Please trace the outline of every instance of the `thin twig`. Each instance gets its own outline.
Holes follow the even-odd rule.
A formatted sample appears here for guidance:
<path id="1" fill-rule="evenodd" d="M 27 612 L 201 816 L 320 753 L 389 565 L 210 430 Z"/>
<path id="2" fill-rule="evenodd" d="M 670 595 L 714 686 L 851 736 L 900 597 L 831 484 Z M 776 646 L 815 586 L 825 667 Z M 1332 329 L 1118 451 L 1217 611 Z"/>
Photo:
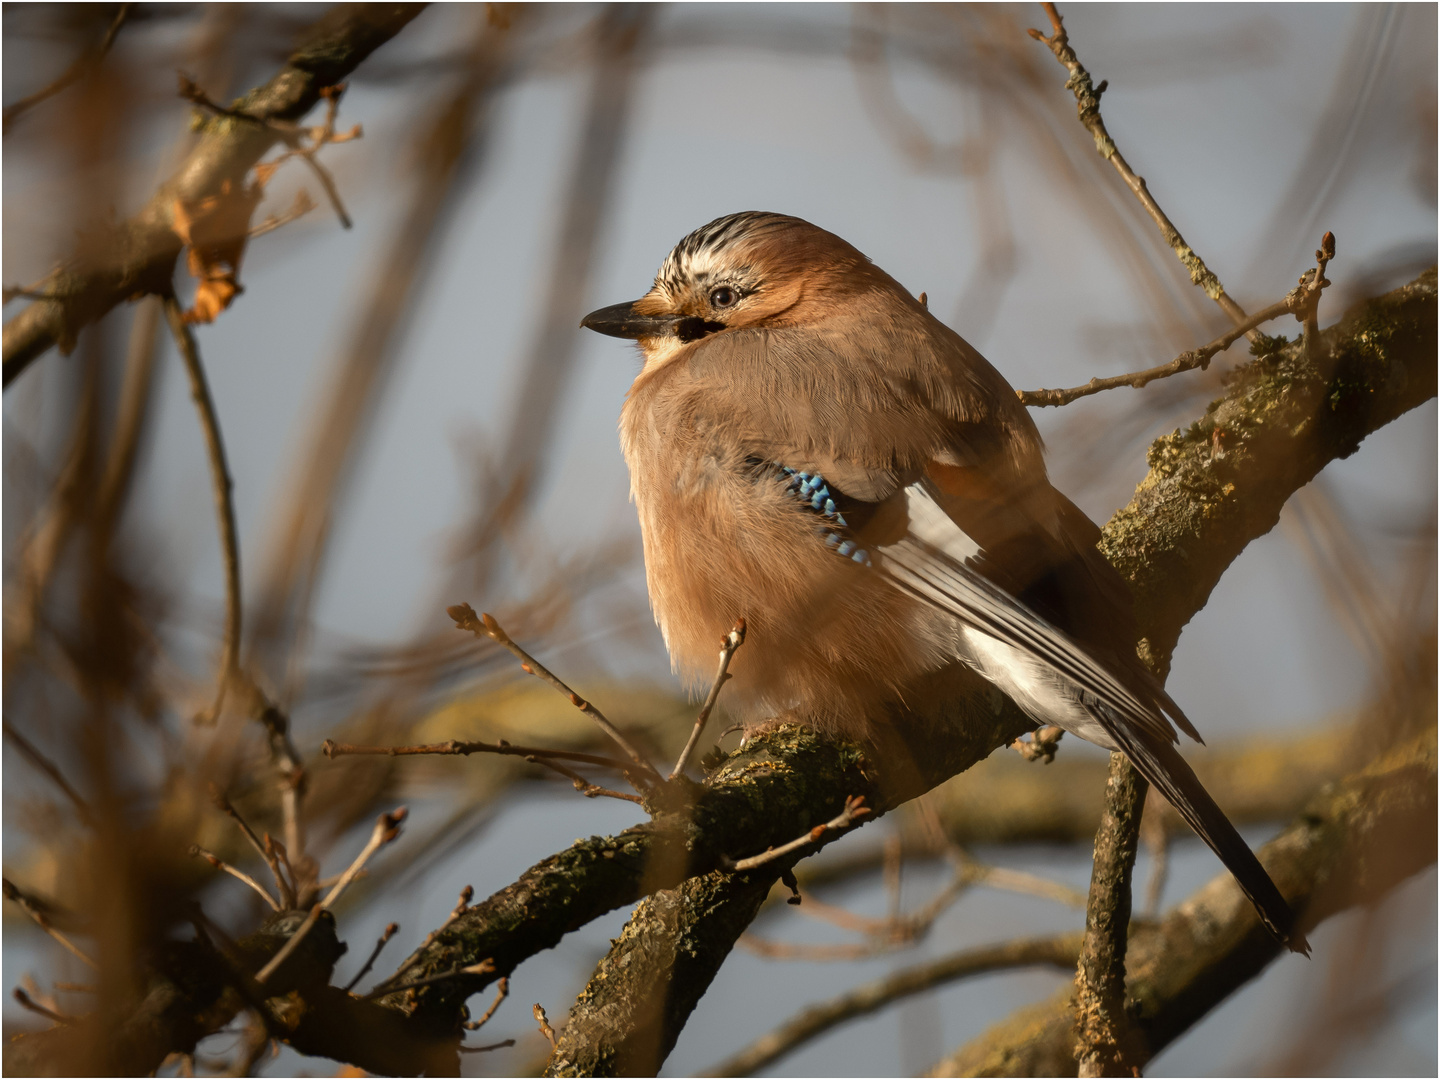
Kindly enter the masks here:
<path id="1" fill-rule="evenodd" d="M 786 1023 L 704 1074 L 714 1076 L 754 1076 L 772 1063 L 841 1023 L 876 1011 L 902 999 L 959 979 L 994 971 L 1040 965 L 1068 968 L 1073 965 L 1080 946 L 1080 934 L 1072 933 L 1049 938 L 1015 941 L 993 946 L 970 949 L 862 985 L 830 1001 L 811 1006 Z"/>
<path id="2" fill-rule="evenodd" d="M 623 771 L 633 769 L 633 763 L 614 757 L 510 744 L 503 740 L 496 743 L 473 741 L 450 740 L 443 743 L 387 747 L 354 745 L 335 742 L 327 739 L 322 745 L 322 753 L 329 758 L 353 755 L 409 756 L 418 755 L 464 756 L 474 753 L 490 753 L 504 756 L 564 760 L 612 768 Z"/>
<path id="3" fill-rule="evenodd" d="M 266 117 L 257 117 L 239 110 L 222 106 L 210 99 L 197 84 L 182 72 L 177 74 L 178 92 L 181 97 L 218 115 L 263 126 L 275 132 L 287 144 L 287 151 L 260 167 L 268 175 L 289 158 L 298 157 L 314 172 L 344 228 L 349 229 L 353 223 L 344 205 L 333 177 L 315 155 L 325 146 L 361 138 L 364 130 L 358 124 L 344 134 L 336 133 L 334 125 L 338 112 L 338 105 L 346 84 L 322 88 L 319 93 L 327 102 L 326 120 L 321 126 L 307 127 Z M 304 141 L 306 135 L 311 140 L 308 145 Z"/>
<path id="4" fill-rule="evenodd" d="M 66 936 L 52 926 L 47 915 L 38 902 L 23 892 L 8 879 L 0 879 L 0 886 L 3 890 L 4 897 L 16 903 L 51 937 L 78 959 L 94 970 L 99 970 L 98 965 Z"/>
<path id="5" fill-rule="evenodd" d="M 1326 266 L 1336 255 L 1336 243 L 1332 232 L 1327 231 L 1322 238 L 1321 247 L 1315 251 L 1316 267 L 1300 278 L 1300 286 L 1307 302 L 1304 314 L 1304 343 L 1307 355 L 1313 362 L 1317 361 L 1320 344 L 1318 321 L 1318 308 L 1323 290 L 1330 283 L 1325 278 Z"/>
<path id="6" fill-rule="evenodd" d="M 669 778 L 673 780 L 682 775 L 696 747 L 723 685 L 729 680 L 728 667 L 735 653 L 745 640 L 746 626 L 745 620 L 741 617 L 734 627 L 722 640 L 717 671 L 710 690 L 697 717 L 693 730 Z"/>
<path id="7" fill-rule="evenodd" d="M 37 1002 L 24 990 L 18 987 L 13 990 L 14 999 L 24 1008 L 59 1024 L 70 1025 L 75 1023 L 76 1019 L 59 1013 L 43 1006 Z"/>
<path id="8" fill-rule="evenodd" d="M 1094 863 L 1086 913 L 1086 927 L 1076 974 L 1076 1059 L 1081 1077 L 1129 1076 L 1144 1057 L 1137 1057 L 1132 1026 L 1124 1007 L 1128 924 L 1131 916 L 1131 882 L 1138 843 L 1140 823 L 1148 785 L 1123 753 L 1111 752 L 1105 809 L 1094 844 Z"/>
<path id="9" fill-rule="evenodd" d="M 470 902 L 474 895 L 474 885 L 466 884 L 460 892 L 458 901 L 444 922 L 438 927 L 430 932 L 422 943 L 399 968 L 397 972 L 376 985 L 370 993 L 373 995 L 399 977 L 400 973 L 409 968 L 411 963 L 443 932 L 468 910 Z"/>
<path id="10" fill-rule="evenodd" d="M 1264 323 L 1290 313 L 1305 324 L 1307 351 L 1314 352 L 1312 342 L 1318 342 L 1318 307 L 1323 289 L 1331 284 L 1324 276 L 1325 268 L 1335 255 L 1335 237 L 1327 230 L 1315 254 L 1317 265 L 1301 275 L 1298 286 L 1282 299 L 1252 316 L 1245 317 L 1227 332 L 1201 348 L 1182 353 L 1169 363 L 1134 373 L 1102 379 L 1093 378 L 1083 386 L 1062 390 L 1016 391 L 1021 403 L 1033 407 L 1061 406 L 1077 399 L 1122 386 L 1142 388 L 1150 382 L 1196 368 L 1206 370 L 1212 358 L 1227 349 L 1242 336 Z"/>
<path id="11" fill-rule="evenodd" d="M 120 30 L 134 7 L 134 3 L 121 3 L 99 46 L 93 53 L 87 49 L 55 80 L 40 90 L 16 102 L 4 109 L 0 122 L 0 128 L 7 134 L 10 123 L 34 106 L 59 92 L 80 79 L 90 69 L 98 65 L 109 52 Z"/>
<path id="12" fill-rule="evenodd" d="M 362 996 L 360 1000 L 368 1001 L 422 987 L 464 975 L 479 975 L 492 973 L 494 969 L 493 959 L 488 958 L 475 964 L 392 986 L 382 985 Z"/>
<path id="13" fill-rule="evenodd" d="M 474 1053 L 487 1052 L 503 1048 L 511 1047 L 515 1045 L 515 1041 L 512 1037 L 497 1043 L 480 1046 L 458 1046 L 456 1049 L 461 1053 Z"/>
<path id="14" fill-rule="evenodd" d="M 723 868 L 729 872 L 743 872 L 765 864 L 818 840 L 828 831 L 846 829 L 861 817 L 871 813 L 870 809 L 864 806 L 864 796 L 847 797 L 843 811 L 830 821 L 814 827 L 801 836 L 779 847 L 772 847 L 763 853 L 737 861 L 722 857 L 721 861 Z"/>
<path id="15" fill-rule="evenodd" d="M 304 129 L 292 122 L 270 117 L 256 116 L 234 108 L 223 106 L 212 100 L 198 84 L 182 71 L 177 71 L 177 93 L 179 97 L 220 116 L 270 129 L 283 137 L 295 136 Z"/>
<path id="16" fill-rule="evenodd" d="M 557 1040 L 555 1032 L 549 1023 L 545 1009 L 537 1002 L 532 1007 L 532 1012 L 539 1026 L 539 1031 L 549 1042 L 553 1051 L 556 1047 Z"/>
<path id="17" fill-rule="evenodd" d="M 478 636 L 487 636 L 504 647 L 520 660 L 522 669 L 548 683 L 568 698 L 572 704 L 593 720 L 626 754 L 652 786 L 659 786 L 663 781 L 660 775 L 624 736 L 594 705 L 582 698 L 511 639 L 494 618 L 488 614 L 477 615 L 468 603 L 447 607 L 447 612 L 460 629 L 469 631 Z"/>
<path id="18" fill-rule="evenodd" d="M 324 904 L 316 904 L 311 909 L 306 918 L 281 948 L 261 969 L 254 977 L 255 982 L 263 985 L 266 981 L 297 948 L 314 926 L 325 908 Z"/>
<path id="19" fill-rule="evenodd" d="M 282 885 L 281 891 L 287 907 L 294 907 L 297 902 L 300 889 L 298 876 L 288 857 L 288 851 L 285 845 L 274 838 L 267 832 L 264 838 L 266 851 L 271 852 L 279 868 L 283 870 L 288 879 L 288 883 Z"/>
<path id="20" fill-rule="evenodd" d="M 191 390 L 206 443 L 221 544 L 226 587 L 226 625 L 215 700 L 205 720 L 212 723 L 219 718 L 228 688 L 238 672 L 238 660 L 241 635 L 241 577 L 238 532 L 233 500 L 233 486 L 218 418 L 194 335 L 175 296 L 165 296 L 165 313 L 191 383 Z"/>
<path id="21" fill-rule="evenodd" d="M 1234 322 L 1239 323 L 1246 319 L 1246 313 L 1226 292 L 1216 276 L 1183 238 L 1148 190 L 1145 180 L 1132 170 L 1108 133 L 1100 113 L 1100 97 L 1109 85 L 1103 80 L 1097 87 L 1069 44 L 1062 18 L 1054 4 L 1046 2 L 1043 6 L 1051 22 L 1053 33 L 1049 38 L 1035 28 L 1028 31 L 1031 37 L 1047 45 L 1070 74 L 1065 86 L 1075 95 L 1079 120 L 1092 133 L 1097 151 L 1111 163 L 1160 229 L 1166 241 L 1186 268 L 1193 283 L 1202 288 Z"/>
<path id="22" fill-rule="evenodd" d="M 570 780 L 577 791 L 590 798 L 607 797 L 643 804 L 643 800 L 640 796 L 601 787 L 590 782 L 581 774 L 553 760 L 530 756 L 526 760 L 554 771 Z"/>
<path id="23" fill-rule="evenodd" d="M 32 765 L 49 777 L 72 802 L 83 822 L 92 827 L 96 824 L 88 804 L 68 782 L 55 764 L 42 754 L 8 721 L 3 721 L 3 734 L 11 740 Z"/>
<path id="24" fill-rule="evenodd" d="M 489 1008 L 478 1020 L 467 1021 L 463 1024 L 464 1030 L 477 1030 L 484 1026 L 493 1016 L 509 994 L 509 982 L 508 977 L 503 977 L 498 981 L 496 996 Z"/>
<path id="25" fill-rule="evenodd" d="M 398 931 L 399 927 L 397 923 L 391 922 L 387 926 L 373 948 L 371 953 L 358 973 L 344 987 L 345 992 L 350 992 L 363 978 L 371 969 L 384 947 Z"/>
<path id="26" fill-rule="evenodd" d="M 1284 299 L 1243 320 L 1236 326 L 1202 348 L 1181 353 L 1171 362 L 1138 372 L 1106 378 L 1092 378 L 1086 385 L 1065 389 L 1044 389 L 1033 391 L 1016 391 L 1021 403 L 1031 407 L 1063 406 L 1075 400 L 1118 387 L 1142 388 L 1153 381 L 1198 368 L 1206 371 L 1212 358 L 1256 327 L 1281 316 L 1303 310 L 1299 305 L 1299 290 L 1295 290 Z"/>
<path id="27" fill-rule="evenodd" d="M 289 885 L 281 871 L 276 853 L 273 849 L 264 844 L 217 785 L 212 782 L 209 786 L 209 793 L 214 804 L 233 820 L 257 853 L 267 864 L 272 874 L 283 903 L 286 908 L 294 907 L 295 899 Z"/>
<path id="28" fill-rule="evenodd" d="M 290 208 L 282 213 L 270 215 L 259 225 L 250 230 L 248 236 L 253 239 L 275 230 L 305 215 L 315 208 L 316 204 L 305 189 L 300 188 Z"/>
<path id="29" fill-rule="evenodd" d="M 402 806 L 389 813 L 382 813 L 377 819 L 371 835 L 364 848 L 343 874 L 327 896 L 318 906 L 323 909 L 328 909 L 334 904 L 360 871 L 371 856 L 381 847 L 399 837 L 400 825 L 408 813 L 407 808 Z"/>
<path id="30" fill-rule="evenodd" d="M 189 849 L 190 855 L 202 858 L 213 867 L 228 873 L 253 889 L 276 911 L 282 910 L 281 905 L 262 885 L 249 875 L 224 861 L 201 846 L 192 844 Z"/>

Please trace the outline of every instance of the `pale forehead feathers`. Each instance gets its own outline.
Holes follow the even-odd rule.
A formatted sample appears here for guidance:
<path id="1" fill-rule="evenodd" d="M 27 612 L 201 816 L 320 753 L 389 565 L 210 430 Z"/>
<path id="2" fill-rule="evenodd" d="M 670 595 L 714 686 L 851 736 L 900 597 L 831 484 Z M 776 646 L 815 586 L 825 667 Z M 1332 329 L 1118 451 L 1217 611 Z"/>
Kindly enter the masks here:
<path id="1" fill-rule="evenodd" d="M 676 245 L 665 259 L 655 279 L 655 287 L 672 296 L 682 293 L 687 287 L 721 279 L 741 285 L 755 284 L 748 280 L 753 274 L 750 267 L 744 265 L 742 252 L 762 235 L 793 224 L 795 219 L 772 213 L 751 211 L 726 216 L 715 220 L 689 234 Z"/>

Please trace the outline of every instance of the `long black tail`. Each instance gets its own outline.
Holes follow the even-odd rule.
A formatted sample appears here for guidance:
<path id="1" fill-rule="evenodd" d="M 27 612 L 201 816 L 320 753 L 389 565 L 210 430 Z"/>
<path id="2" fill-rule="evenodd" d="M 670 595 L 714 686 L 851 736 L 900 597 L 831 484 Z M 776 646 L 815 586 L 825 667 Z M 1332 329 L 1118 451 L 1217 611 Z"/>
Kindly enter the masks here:
<path id="1" fill-rule="evenodd" d="M 1294 913 L 1256 856 L 1203 786 L 1188 764 L 1172 744 L 1138 734 L 1123 724 L 1107 725 L 1141 775 L 1158 789 L 1228 868 L 1269 932 L 1292 951 L 1308 955 L 1309 947 L 1303 935 L 1296 929 Z"/>

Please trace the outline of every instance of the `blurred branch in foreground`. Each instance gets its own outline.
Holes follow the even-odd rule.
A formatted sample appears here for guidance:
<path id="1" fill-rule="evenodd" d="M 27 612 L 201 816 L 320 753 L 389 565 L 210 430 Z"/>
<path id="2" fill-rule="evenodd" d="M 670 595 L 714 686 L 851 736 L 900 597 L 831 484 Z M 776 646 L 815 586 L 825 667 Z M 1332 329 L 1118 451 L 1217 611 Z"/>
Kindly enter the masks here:
<path id="1" fill-rule="evenodd" d="M 279 74 L 241 99 L 235 108 L 249 119 L 220 118 L 209 123 L 185 160 L 142 209 L 126 222 L 115 224 L 103 242 L 89 241 L 64 265 L 54 271 L 33 291 L 44 295 L 3 326 L 3 381 L 6 388 L 30 363 L 56 344 L 66 353 L 73 349 L 80 330 L 137 293 L 168 293 L 176 259 L 184 246 L 175 215 L 177 205 L 197 206 L 243 188 L 246 174 L 282 136 L 276 125 L 298 122 L 321 98 L 321 91 L 342 81 L 361 61 L 415 18 L 423 5 L 339 4 L 316 23 Z"/>

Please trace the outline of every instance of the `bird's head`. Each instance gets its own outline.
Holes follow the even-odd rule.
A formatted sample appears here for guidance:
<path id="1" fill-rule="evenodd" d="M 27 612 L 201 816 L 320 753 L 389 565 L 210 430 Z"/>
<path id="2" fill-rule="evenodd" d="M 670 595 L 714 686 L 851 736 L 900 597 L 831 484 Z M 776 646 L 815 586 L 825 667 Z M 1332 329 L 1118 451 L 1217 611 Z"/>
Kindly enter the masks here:
<path id="1" fill-rule="evenodd" d="M 608 335 L 640 340 L 649 358 L 672 355 L 681 346 L 727 330 L 800 325 L 823 317 L 857 294 L 883 285 L 905 295 L 898 285 L 844 240 L 799 218 L 772 213 L 751 211 L 724 216 L 692 232 L 677 244 L 664 261 L 651 289 L 638 300 L 599 309 L 582 320 L 582 326 Z"/>

